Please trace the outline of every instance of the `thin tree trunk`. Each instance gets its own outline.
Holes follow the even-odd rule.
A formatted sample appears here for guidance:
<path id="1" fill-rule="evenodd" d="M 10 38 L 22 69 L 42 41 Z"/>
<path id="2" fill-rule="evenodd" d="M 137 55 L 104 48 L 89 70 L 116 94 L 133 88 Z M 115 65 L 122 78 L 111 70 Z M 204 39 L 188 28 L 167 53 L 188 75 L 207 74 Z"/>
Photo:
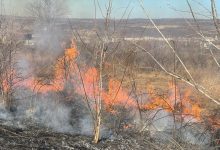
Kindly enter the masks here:
<path id="1" fill-rule="evenodd" d="M 101 52 L 100 68 L 98 69 L 100 69 L 99 78 L 100 78 L 99 81 L 99 95 L 97 100 L 96 115 L 96 121 L 95 125 L 94 138 L 93 142 L 96 143 L 98 143 L 100 136 L 101 122 L 101 118 L 102 102 L 102 95 L 103 83 L 102 79 L 103 67 L 104 54 L 104 50 L 105 44 L 103 44 Z"/>

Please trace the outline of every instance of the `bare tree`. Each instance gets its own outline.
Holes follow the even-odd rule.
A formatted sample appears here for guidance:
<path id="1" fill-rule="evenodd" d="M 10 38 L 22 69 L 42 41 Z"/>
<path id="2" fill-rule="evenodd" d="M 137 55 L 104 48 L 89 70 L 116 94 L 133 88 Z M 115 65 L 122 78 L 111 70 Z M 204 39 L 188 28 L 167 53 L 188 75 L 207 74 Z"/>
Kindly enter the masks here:
<path id="1" fill-rule="evenodd" d="M 65 1 L 61 0 L 35 0 L 31 2 L 27 5 L 27 11 L 30 15 L 32 17 L 38 21 L 41 24 L 48 27 L 48 26 L 52 26 L 55 22 L 58 19 L 63 17 L 67 14 L 68 10 L 66 4 L 65 6 Z"/>
<path id="2" fill-rule="evenodd" d="M 15 27 L 13 18 L 8 17 L 8 18 L 2 16 L 1 18 L 0 37 L 0 87 L 1 95 L 3 99 L 3 103 L 4 103 L 7 109 L 11 109 L 14 102 L 14 94 L 16 86 L 16 83 L 19 81 L 18 76 L 18 72 L 16 69 L 16 63 L 17 63 L 16 59 L 17 51 L 21 44 L 21 41 L 17 39 L 16 30 L 16 25 Z"/>

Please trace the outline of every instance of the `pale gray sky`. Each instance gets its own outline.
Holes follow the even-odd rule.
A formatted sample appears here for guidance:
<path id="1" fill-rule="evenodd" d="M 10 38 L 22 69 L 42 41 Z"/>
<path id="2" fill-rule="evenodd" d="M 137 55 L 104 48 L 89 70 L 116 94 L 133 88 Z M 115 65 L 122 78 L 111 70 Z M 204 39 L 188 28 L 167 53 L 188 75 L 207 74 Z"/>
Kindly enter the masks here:
<path id="1" fill-rule="evenodd" d="M 173 10 L 169 7 L 171 6 L 179 10 L 188 10 L 187 3 L 186 5 L 186 0 L 143 0 L 146 8 L 149 12 L 152 18 L 178 18 L 182 17 L 183 14 L 184 17 L 188 17 L 192 16 L 186 13 L 181 13 L 181 15 Z M 94 3 L 93 5 L 94 0 L 62 0 L 65 1 L 70 9 L 70 11 L 69 15 L 74 18 L 94 18 Z M 145 17 L 139 5 L 138 0 L 117 0 L 113 0 L 113 17 L 120 18 L 128 4 L 131 1 L 131 3 L 129 7 L 129 10 L 133 9 L 131 15 L 132 18 L 141 18 Z M 3 0 L 5 4 L 6 12 L 10 14 L 21 15 L 27 15 L 25 11 L 25 6 L 26 6 L 28 2 L 32 1 L 34 0 Z M 198 12 L 205 13 L 207 12 L 195 1 L 202 3 L 205 7 L 209 8 L 210 6 L 210 0 L 189 0 L 192 5 L 193 9 Z M 102 9 L 103 13 L 105 11 L 105 7 L 107 0 L 98 0 Z M 101 16 L 100 9 L 97 13 L 97 15 L 100 19 Z M 220 10 L 220 3 L 218 0 L 217 6 Z"/>

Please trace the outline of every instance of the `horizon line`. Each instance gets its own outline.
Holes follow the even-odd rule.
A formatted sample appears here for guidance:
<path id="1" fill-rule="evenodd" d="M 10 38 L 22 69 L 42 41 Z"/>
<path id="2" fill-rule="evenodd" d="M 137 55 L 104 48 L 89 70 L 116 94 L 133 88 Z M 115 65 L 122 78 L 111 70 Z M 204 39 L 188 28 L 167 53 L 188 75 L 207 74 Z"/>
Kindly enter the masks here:
<path id="1" fill-rule="evenodd" d="M 56 19 L 82 19 L 93 20 L 97 19 L 95 20 L 103 20 L 106 18 L 94 18 L 90 17 L 86 18 L 87 17 L 82 18 L 78 17 L 63 17 L 61 18 L 62 17 Z M 162 18 L 164 17 L 160 18 L 152 18 L 149 19 L 157 20 L 174 19 L 172 20 L 179 19 L 194 19 L 191 17 L 186 17 L 188 18 L 180 17 L 169 17 L 171 18 L 166 17 Z M 142 20 L 150 20 L 148 19 L 150 18 L 139 17 L 134 17 L 125 19 L 121 18 L 112 18 L 109 20 L 133 20 L 137 19 Z M 2 16 L 6 17 L 10 17 L 25 18 L 29 18 L 34 19 L 34 17 L 27 16 L 13 15 L 2 15 Z M 197 20 L 212 20 L 211 18 L 207 19 L 208 18 L 197 18 Z"/>

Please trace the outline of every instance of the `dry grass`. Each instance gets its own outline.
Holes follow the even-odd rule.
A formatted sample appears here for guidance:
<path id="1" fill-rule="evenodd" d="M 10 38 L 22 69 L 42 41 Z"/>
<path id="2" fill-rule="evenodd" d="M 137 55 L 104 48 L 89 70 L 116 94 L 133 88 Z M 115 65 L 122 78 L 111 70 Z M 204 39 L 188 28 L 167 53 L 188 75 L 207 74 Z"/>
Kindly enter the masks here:
<path id="1" fill-rule="evenodd" d="M 147 91 L 147 87 L 151 86 L 152 87 L 157 91 L 161 91 L 161 93 L 166 93 L 170 90 L 168 85 L 173 81 L 172 77 L 169 76 L 162 72 L 153 71 L 151 72 L 136 72 L 135 77 L 135 82 L 137 87 L 137 91 L 145 92 Z M 197 70 L 193 71 L 193 75 L 200 76 L 200 78 L 197 78 L 198 82 L 202 85 L 208 90 L 212 92 L 211 94 L 217 98 L 219 98 L 220 94 L 219 92 L 220 86 L 220 78 L 214 74 L 210 72 L 204 74 L 206 75 L 202 76 L 204 73 L 202 73 Z M 191 91 L 191 96 L 195 98 L 200 104 L 203 109 L 206 110 L 210 111 L 217 108 L 219 106 L 217 106 L 213 103 L 206 97 L 198 91 L 182 82 L 177 80 L 177 83 L 179 87 L 183 92 L 187 90 Z M 126 77 L 124 80 L 123 85 L 124 87 L 131 88 L 131 84 L 133 83 L 133 79 Z M 117 78 L 121 80 L 121 77 Z"/>

